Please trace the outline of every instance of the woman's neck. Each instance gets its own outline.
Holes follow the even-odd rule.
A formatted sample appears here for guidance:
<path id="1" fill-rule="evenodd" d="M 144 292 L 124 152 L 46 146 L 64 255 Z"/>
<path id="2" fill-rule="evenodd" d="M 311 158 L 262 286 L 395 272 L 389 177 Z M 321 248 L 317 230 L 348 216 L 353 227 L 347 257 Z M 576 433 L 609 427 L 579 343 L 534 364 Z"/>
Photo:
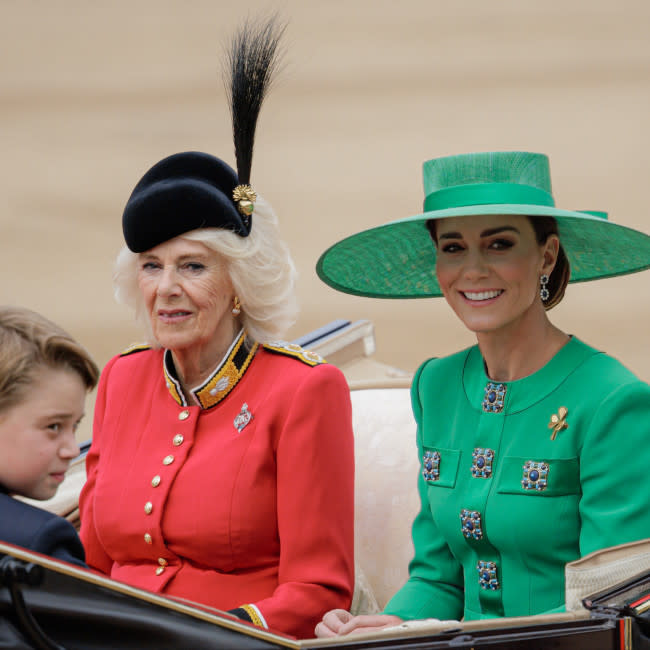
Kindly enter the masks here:
<path id="1" fill-rule="evenodd" d="M 513 381 L 531 375 L 547 364 L 569 340 L 568 336 L 550 322 L 544 312 L 543 317 L 535 319 L 531 322 L 520 322 L 509 327 L 490 332 L 477 333 L 477 341 L 486 366 L 487 376 L 496 381 Z"/>
<path id="2" fill-rule="evenodd" d="M 186 395 L 194 388 L 202 384 L 214 371 L 217 366 L 222 361 L 241 330 L 239 324 L 236 325 L 217 341 L 211 341 L 204 345 L 197 344 L 185 349 L 170 350 L 178 378 Z"/>

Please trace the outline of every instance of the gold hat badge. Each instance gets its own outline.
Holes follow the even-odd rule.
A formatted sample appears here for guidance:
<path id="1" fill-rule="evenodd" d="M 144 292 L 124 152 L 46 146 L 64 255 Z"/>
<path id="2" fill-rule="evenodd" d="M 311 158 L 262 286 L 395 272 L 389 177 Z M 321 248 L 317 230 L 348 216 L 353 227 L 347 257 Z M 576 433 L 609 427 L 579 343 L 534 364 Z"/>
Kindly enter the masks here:
<path id="1" fill-rule="evenodd" d="M 250 216 L 254 210 L 254 204 L 257 198 L 257 194 L 250 185 L 237 185 L 233 191 L 233 199 L 237 204 L 238 209 L 240 213 L 246 216 Z"/>

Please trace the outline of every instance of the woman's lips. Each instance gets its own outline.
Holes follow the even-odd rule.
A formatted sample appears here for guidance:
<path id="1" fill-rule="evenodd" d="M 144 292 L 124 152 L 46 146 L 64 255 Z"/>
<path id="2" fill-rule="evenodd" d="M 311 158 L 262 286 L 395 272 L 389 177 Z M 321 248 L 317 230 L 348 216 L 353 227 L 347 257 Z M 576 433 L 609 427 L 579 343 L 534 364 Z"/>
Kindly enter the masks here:
<path id="1" fill-rule="evenodd" d="M 177 310 L 158 310 L 158 318 L 164 322 L 173 323 L 182 321 L 186 319 L 191 316 L 191 312 L 184 310 L 179 309 Z"/>
<path id="2" fill-rule="evenodd" d="M 503 292 L 503 290 L 497 289 L 489 289 L 491 290 L 473 291 L 460 291 L 461 295 L 468 301 L 474 303 L 484 303 L 492 301 L 500 296 Z"/>

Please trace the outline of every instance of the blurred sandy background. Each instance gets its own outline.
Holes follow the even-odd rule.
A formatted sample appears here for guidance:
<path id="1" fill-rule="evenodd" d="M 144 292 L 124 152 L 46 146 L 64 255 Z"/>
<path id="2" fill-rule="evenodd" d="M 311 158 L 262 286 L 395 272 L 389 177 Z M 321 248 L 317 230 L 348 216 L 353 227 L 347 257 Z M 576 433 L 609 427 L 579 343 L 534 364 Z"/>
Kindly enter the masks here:
<path id="1" fill-rule="evenodd" d="M 88 347 L 100 364 L 141 336 L 129 311 L 113 302 L 111 282 L 112 262 L 122 242 L 120 215 L 133 186 L 148 167 L 167 154 L 192 148 L 212 152 L 233 164 L 230 124 L 220 76 L 222 47 L 241 19 L 278 9 L 288 21 L 286 67 L 262 111 L 253 166 L 253 186 L 274 205 L 300 271 L 301 318 L 289 334 L 295 337 L 336 318 L 369 318 L 375 323 L 379 359 L 411 371 L 426 357 L 446 354 L 472 342 L 442 300 L 384 301 L 340 295 L 319 282 L 313 269 L 319 253 L 334 241 L 361 228 L 419 212 L 422 203 L 421 164 L 424 159 L 467 151 L 517 149 L 546 152 L 550 157 L 556 201 L 560 207 L 608 210 L 613 219 L 650 233 L 646 208 L 650 173 L 650 4 L 645 0 L 465 0 L 461 1 L 285 0 L 281 2 L 209 0 L 0 0 L 0 172 L 1 302 L 21 304 L 42 312 L 64 326 Z M 564 303 L 551 313 L 559 326 L 618 357 L 647 381 L 650 377 L 648 273 L 569 287 Z M 89 437 L 88 420 L 80 437 Z"/>

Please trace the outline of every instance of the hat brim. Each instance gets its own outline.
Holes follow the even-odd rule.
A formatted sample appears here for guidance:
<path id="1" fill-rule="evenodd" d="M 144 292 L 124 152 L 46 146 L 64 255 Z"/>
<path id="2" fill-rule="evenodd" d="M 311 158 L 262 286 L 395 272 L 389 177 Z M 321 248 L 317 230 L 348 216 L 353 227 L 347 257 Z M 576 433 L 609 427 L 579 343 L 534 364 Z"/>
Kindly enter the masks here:
<path id="1" fill-rule="evenodd" d="M 320 279 L 337 290 L 354 295 L 379 298 L 416 298 L 437 297 L 442 295 L 435 273 L 436 248 L 425 225 L 427 220 L 476 215 L 505 214 L 554 217 L 558 223 L 560 240 L 569 260 L 571 271 L 570 282 L 580 282 L 638 272 L 650 268 L 650 236 L 638 231 L 590 214 L 537 205 L 513 204 L 490 204 L 433 211 L 394 221 L 352 235 L 338 242 L 325 251 L 318 260 L 316 270 Z"/>

